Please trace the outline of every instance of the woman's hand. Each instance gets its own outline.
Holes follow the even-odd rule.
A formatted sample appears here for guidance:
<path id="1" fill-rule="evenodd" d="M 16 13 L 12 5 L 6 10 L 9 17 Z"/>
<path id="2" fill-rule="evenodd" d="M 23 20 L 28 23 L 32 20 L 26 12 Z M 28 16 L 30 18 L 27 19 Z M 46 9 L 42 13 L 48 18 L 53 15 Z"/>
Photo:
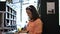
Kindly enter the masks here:
<path id="1" fill-rule="evenodd" d="M 27 33 L 27 30 L 21 30 L 23 31 L 19 31 L 22 33 Z"/>

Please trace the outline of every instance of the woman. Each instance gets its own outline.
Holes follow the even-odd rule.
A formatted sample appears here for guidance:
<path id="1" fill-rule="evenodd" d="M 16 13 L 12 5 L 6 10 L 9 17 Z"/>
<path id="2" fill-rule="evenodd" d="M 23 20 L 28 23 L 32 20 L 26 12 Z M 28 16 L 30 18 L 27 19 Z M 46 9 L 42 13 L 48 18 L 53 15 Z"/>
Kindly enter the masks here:
<path id="1" fill-rule="evenodd" d="M 41 20 L 37 12 L 36 8 L 32 5 L 30 5 L 30 6 L 26 8 L 26 12 L 30 19 L 28 24 L 27 27 L 28 34 L 42 34 L 42 25 L 43 25 Z"/>

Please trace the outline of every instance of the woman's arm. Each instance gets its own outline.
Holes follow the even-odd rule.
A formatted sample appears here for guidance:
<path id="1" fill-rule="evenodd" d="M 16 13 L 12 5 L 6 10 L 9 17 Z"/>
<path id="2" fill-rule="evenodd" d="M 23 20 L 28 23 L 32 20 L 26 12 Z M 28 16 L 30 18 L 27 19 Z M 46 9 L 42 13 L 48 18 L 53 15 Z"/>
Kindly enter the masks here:
<path id="1" fill-rule="evenodd" d="M 28 33 L 29 31 L 29 22 L 26 27 L 21 30 L 23 31 L 19 31 L 23 33 Z"/>
<path id="2" fill-rule="evenodd" d="M 43 27 L 42 29 L 43 25 L 43 24 L 41 20 L 37 20 L 36 23 L 34 33 L 37 34 L 42 34 L 42 31 Z"/>
<path id="3" fill-rule="evenodd" d="M 21 33 L 27 33 L 29 31 L 25 30 L 22 30 Z"/>

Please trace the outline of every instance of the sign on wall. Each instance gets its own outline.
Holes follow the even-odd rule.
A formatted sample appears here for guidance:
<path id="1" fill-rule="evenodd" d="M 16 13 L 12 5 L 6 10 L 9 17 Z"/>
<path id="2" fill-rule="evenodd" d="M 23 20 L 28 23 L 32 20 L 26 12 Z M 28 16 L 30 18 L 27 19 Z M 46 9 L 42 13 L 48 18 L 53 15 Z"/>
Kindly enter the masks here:
<path id="1" fill-rule="evenodd" d="M 55 2 L 47 2 L 47 14 L 55 14 Z"/>

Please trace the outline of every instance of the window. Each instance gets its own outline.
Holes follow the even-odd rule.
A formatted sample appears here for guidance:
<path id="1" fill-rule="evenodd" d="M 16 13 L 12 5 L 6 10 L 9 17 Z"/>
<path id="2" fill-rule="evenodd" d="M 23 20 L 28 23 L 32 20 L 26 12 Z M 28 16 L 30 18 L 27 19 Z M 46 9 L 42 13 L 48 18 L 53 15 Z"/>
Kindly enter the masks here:
<path id="1" fill-rule="evenodd" d="M 7 13 L 7 18 L 9 18 L 9 13 Z"/>
<path id="2" fill-rule="evenodd" d="M 9 23 L 9 20 L 7 20 L 7 23 Z"/>
<path id="3" fill-rule="evenodd" d="M 9 6 L 7 6 L 7 10 L 9 11 Z"/>
<path id="4" fill-rule="evenodd" d="M 12 19 L 12 14 L 11 17 Z"/>
<path id="5" fill-rule="evenodd" d="M 16 11 L 14 11 L 15 16 L 16 15 Z"/>
<path id="6" fill-rule="evenodd" d="M 11 26 L 12 24 L 12 19 L 11 21 Z"/>
<path id="7" fill-rule="evenodd" d="M 10 14 L 12 10 L 11 9 L 10 7 L 9 10 Z"/>
<path id="8" fill-rule="evenodd" d="M 14 20 L 14 15 L 13 18 Z"/>
<path id="9" fill-rule="evenodd" d="M 12 14 L 12 10 L 11 8 L 11 12 Z"/>

